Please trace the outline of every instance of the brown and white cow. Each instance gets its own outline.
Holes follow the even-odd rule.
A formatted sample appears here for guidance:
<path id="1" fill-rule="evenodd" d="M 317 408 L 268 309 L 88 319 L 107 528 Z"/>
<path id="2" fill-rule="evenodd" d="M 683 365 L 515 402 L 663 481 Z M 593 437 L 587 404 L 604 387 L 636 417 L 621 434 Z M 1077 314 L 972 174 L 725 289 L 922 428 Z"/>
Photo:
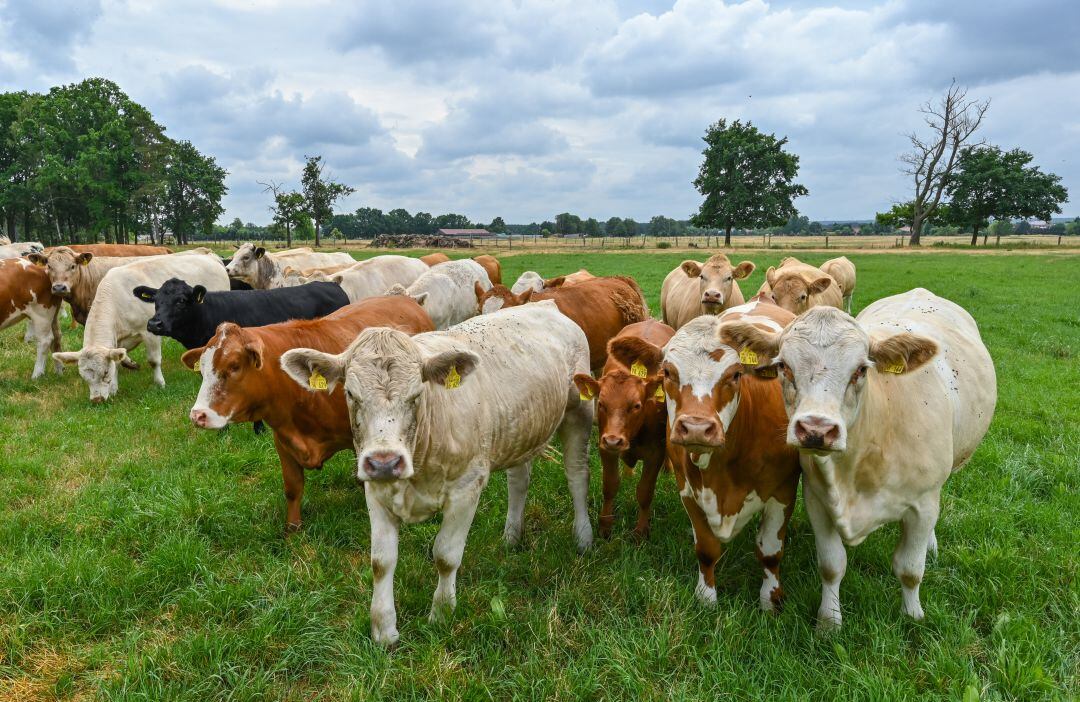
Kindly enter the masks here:
<path id="1" fill-rule="evenodd" d="M 588 348 L 584 333 L 549 301 L 473 318 L 446 330 L 411 337 L 391 329 L 365 329 L 345 352 L 336 355 L 311 349 L 296 349 L 281 356 L 281 366 L 303 388 L 310 390 L 309 378 L 318 373 L 332 390 L 344 385 L 356 456 L 356 478 L 364 482 L 371 532 L 372 586 L 371 631 L 377 643 L 392 644 L 398 639 L 393 583 L 401 524 L 422 522 L 441 512 L 443 519 L 432 549 L 439 580 L 432 602 L 431 619 L 439 620 L 456 604 L 456 577 L 483 488 L 494 471 L 507 470 L 508 508 L 503 539 L 512 544 L 519 542 L 532 460 L 543 451 L 557 431 L 562 439 L 564 467 L 574 506 L 574 530 L 579 550 L 589 548 L 593 537 L 588 515 L 588 444 L 592 421 L 592 404 L 581 400 L 573 381 L 574 374 L 588 369 Z"/>
<path id="2" fill-rule="evenodd" d="M 903 611 L 917 620 L 924 617 L 918 594 L 928 550 L 937 551 L 934 531 L 940 509 L 941 488 L 949 476 L 972 456 L 988 428 L 996 405 L 996 374 L 973 318 L 961 307 L 922 288 L 874 302 L 856 318 L 830 307 L 814 307 L 782 331 L 735 323 L 721 329 L 726 343 L 755 351 L 769 370 L 780 372 L 787 415 L 786 442 L 800 451 L 804 475 L 804 499 L 815 537 L 823 591 L 817 625 L 827 628 L 842 624 L 839 589 L 847 564 L 845 545 L 857 545 L 881 525 L 900 521 L 901 535 L 892 559 L 893 571 L 901 582 Z"/>
<path id="3" fill-rule="evenodd" d="M 774 612 L 783 595 L 779 573 L 787 525 L 795 505 L 800 471 L 798 453 L 784 441 L 783 430 L 786 420 L 779 382 L 756 378 L 746 367 L 754 362 L 720 340 L 723 328 L 739 320 L 751 327 L 778 332 L 794 318 L 790 313 L 760 299 L 732 309 L 718 316 L 702 316 L 690 321 L 664 346 L 663 372 L 668 414 L 668 454 L 684 506 L 692 522 L 699 568 L 696 596 L 706 605 L 716 603 L 715 567 L 725 545 L 736 537 L 754 515 L 762 513 L 756 541 L 756 555 L 765 573 L 758 598 L 762 609 Z"/>
<path id="4" fill-rule="evenodd" d="M 767 294 L 775 304 L 797 315 L 815 306 L 828 306 L 840 309 L 843 307 L 843 294 L 837 282 L 829 275 L 818 268 L 802 262 L 793 257 L 785 257 L 778 267 L 769 267 L 766 272 L 766 279 L 757 294 Z"/>
<path id="5" fill-rule="evenodd" d="M 856 267 L 845 255 L 825 261 L 819 268 L 835 280 L 841 291 L 845 310 L 850 314 L 853 295 L 856 287 Z"/>
<path id="6" fill-rule="evenodd" d="M 636 493 L 639 508 L 635 533 L 640 539 L 648 536 L 651 510 L 657 477 L 666 459 L 666 407 L 659 373 L 662 357 L 662 348 L 675 333 L 671 327 L 656 320 L 647 320 L 628 325 L 608 343 L 608 357 L 599 380 L 588 374 L 577 374 L 574 379 L 582 398 L 596 398 L 600 456 L 603 470 L 603 501 L 599 518 L 599 533 L 606 538 L 610 537 L 614 519 L 614 502 L 621 481 L 620 460 L 631 469 L 641 462 L 642 470 Z"/>
<path id="7" fill-rule="evenodd" d="M 748 277 L 756 267 L 751 261 L 743 261 L 734 267 L 724 253 L 712 255 L 704 264 L 689 260 L 685 261 L 667 275 L 663 282 L 661 292 L 661 312 L 663 321 L 677 330 L 694 318 L 704 315 L 716 315 L 727 309 L 744 304 L 744 298 L 737 281 Z"/>
<path id="8" fill-rule="evenodd" d="M 28 331 L 36 344 L 36 357 L 31 379 L 37 379 L 44 374 L 49 352 L 59 352 L 61 336 L 58 321 L 62 301 L 52 294 L 50 281 L 44 270 L 25 259 L 17 258 L 0 259 L 0 329 L 6 328 L 23 319 L 28 319 Z M 56 373 L 62 373 L 62 364 L 55 360 L 54 367 Z"/>
<path id="9" fill-rule="evenodd" d="M 101 256 L 89 251 L 78 252 L 67 246 L 53 247 L 45 252 L 31 254 L 27 258 L 38 266 L 42 266 L 50 279 L 52 293 L 68 302 L 71 308 L 73 319 L 80 324 L 85 324 L 99 285 L 104 277 L 110 270 L 147 257 L 121 256 Z"/>
<path id="10" fill-rule="evenodd" d="M 410 334 L 434 329 L 428 316 L 414 301 L 404 296 L 370 298 L 344 307 L 318 320 L 295 320 L 261 327 L 243 328 L 231 323 L 222 323 L 206 346 L 185 352 L 181 361 L 191 369 L 197 366 L 203 378 L 199 394 L 188 415 L 197 428 L 222 429 L 229 423 L 264 422 L 272 428 L 283 477 L 286 503 L 286 533 L 301 528 L 301 507 L 306 469 L 318 469 L 336 453 L 352 447 L 352 437 L 344 394 L 340 389 L 330 392 L 310 393 L 299 388 L 279 367 L 282 354 L 301 345 L 332 353 L 344 351 L 361 330 L 374 326 L 395 328 Z"/>
<path id="11" fill-rule="evenodd" d="M 553 300 L 562 313 L 574 321 L 584 331 L 589 342 L 591 369 L 600 370 L 607 359 L 607 345 L 626 325 L 649 319 L 649 311 L 640 287 L 633 278 L 623 276 L 595 277 L 575 285 L 536 292 L 530 288 L 517 296 L 503 285 L 496 285 L 485 291 L 478 286 L 475 292 L 481 312 L 487 314 L 506 308 L 544 300 Z"/>

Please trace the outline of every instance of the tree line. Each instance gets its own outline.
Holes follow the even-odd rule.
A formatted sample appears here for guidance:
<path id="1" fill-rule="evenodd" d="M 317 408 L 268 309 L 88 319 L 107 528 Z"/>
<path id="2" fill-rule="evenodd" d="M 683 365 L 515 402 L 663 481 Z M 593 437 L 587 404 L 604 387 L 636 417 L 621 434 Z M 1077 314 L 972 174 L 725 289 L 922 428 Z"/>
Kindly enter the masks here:
<path id="1" fill-rule="evenodd" d="M 220 202 L 226 191 L 226 172 L 209 156 L 203 155 L 188 141 L 169 139 L 147 109 L 130 99 L 113 81 L 92 77 L 78 83 L 53 88 L 46 95 L 21 91 L 0 94 L 0 223 L 11 240 L 39 240 L 46 244 L 95 242 L 130 243 L 140 239 L 161 243 L 167 231 L 181 244 L 202 232 L 209 232 L 223 211 Z"/>

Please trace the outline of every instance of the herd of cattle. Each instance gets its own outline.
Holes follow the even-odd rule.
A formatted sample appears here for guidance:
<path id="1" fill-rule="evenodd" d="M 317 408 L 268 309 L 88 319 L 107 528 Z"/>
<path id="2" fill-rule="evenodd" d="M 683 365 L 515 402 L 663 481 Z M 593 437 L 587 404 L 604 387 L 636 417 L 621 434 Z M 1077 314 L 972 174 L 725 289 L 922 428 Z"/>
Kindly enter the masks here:
<path id="1" fill-rule="evenodd" d="M 767 272 L 763 287 L 746 303 L 739 285 L 756 267 L 716 254 L 703 263 L 687 260 L 668 274 L 661 289 L 662 320 L 652 319 L 640 287 L 628 276 L 597 277 L 584 270 L 549 280 L 528 271 L 509 289 L 493 256 L 454 261 L 439 253 L 420 259 L 386 254 L 357 263 L 348 254 L 296 249 L 276 253 L 244 243 L 227 262 L 205 248 L 176 253 L 144 246 L 18 247 L 0 266 L 0 328 L 28 317 L 27 337 L 38 345 L 33 378 L 44 373 L 47 351 L 59 365 L 76 362 L 94 403 L 117 393 L 118 365 L 137 367 L 127 353 L 142 342 L 156 382 L 162 386 L 161 339 L 172 336 L 187 349 L 181 361 L 201 373 L 201 386 L 188 416 L 197 427 L 220 430 L 233 423 L 264 423 L 272 429 L 284 481 L 286 532 L 300 528 L 305 470 L 319 468 L 338 451 L 353 448 L 371 522 L 372 636 L 384 644 L 398 640 L 393 587 L 400 525 L 444 515 L 433 549 L 438 576 L 431 616 L 437 618 L 455 606 L 455 579 L 481 492 L 493 471 L 506 470 L 509 495 L 504 537 L 509 544 L 520 540 L 532 461 L 559 434 L 579 550 L 590 547 L 593 533 L 588 511 L 589 441 L 595 421 L 603 473 L 599 532 L 610 537 L 623 465 L 641 465 L 635 535 L 647 538 L 657 476 L 667 466 L 691 521 L 699 567 L 696 594 L 704 603 L 716 602 L 715 566 L 724 547 L 760 512 L 755 551 L 763 571 L 759 605 L 773 611 L 782 599 L 779 568 L 800 478 L 816 545 L 822 587 L 819 626 L 840 625 L 839 587 L 846 568 L 846 550 L 887 522 L 902 523 L 892 567 L 901 583 L 903 612 L 921 619 L 919 592 L 928 550 L 935 550 L 941 488 L 951 472 L 969 460 L 990 424 L 996 402 L 996 373 L 973 318 L 960 307 L 921 288 L 880 300 L 850 317 L 856 270 L 843 256 L 816 268 L 789 257 Z M 61 352 L 58 319 L 63 300 L 85 327 L 81 350 Z"/>

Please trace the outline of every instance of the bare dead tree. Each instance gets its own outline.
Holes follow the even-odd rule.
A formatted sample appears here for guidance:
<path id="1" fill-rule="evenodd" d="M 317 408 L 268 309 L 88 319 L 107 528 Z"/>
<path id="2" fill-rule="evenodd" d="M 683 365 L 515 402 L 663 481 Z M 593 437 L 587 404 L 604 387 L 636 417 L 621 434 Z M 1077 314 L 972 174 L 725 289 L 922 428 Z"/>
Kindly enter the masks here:
<path id="1" fill-rule="evenodd" d="M 967 144 L 979 126 L 990 105 L 990 100 L 979 101 L 967 98 L 967 89 L 958 85 L 954 79 L 945 95 L 936 103 L 929 101 L 919 108 L 930 133 L 925 137 L 913 132 L 908 136 L 913 149 L 901 156 L 902 171 L 914 179 L 914 192 L 910 246 L 920 245 L 922 225 L 936 212 L 949 179 L 955 168 L 961 147 Z M 969 145 L 982 145 L 980 140 Z"/>

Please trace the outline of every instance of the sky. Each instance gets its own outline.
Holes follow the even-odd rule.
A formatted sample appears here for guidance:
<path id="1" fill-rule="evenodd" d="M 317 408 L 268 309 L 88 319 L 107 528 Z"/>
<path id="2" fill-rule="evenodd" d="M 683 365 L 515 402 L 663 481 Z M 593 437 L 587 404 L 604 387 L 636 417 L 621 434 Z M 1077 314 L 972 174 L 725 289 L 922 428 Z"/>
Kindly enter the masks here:
<path id="1" fill-rule="evenodd" d="M 727 2 L 716 0 L 458 0 L 452 2 L 231 0 L 172 2 L 144 0 L 0 0 L 0 90 L 40 90 L 94 76 L 110 78 L 151 112 L 173 138 L 189 140 L 229 171 L 224 220 L 267 222 L 269 199 L 259 181 L 297 188 L 305 155 L 323 155 L 331 177 L 357 188 L 338 211 L 366 206 L 464 214 L 480 223 L 501 215 L 509 223 L 541 221 L 566 210 L 585 217 L 688 218 L 702 200 L 692 184 L 701 161 L 702 135 L 719 118 L 751 120 L 761 130 L 789 138 L 789 149 L 800 157 L 799 178 L 810 192 L 795 204 L 810 219 L 866 219 L 909 197 L 910 183 L 899 171 L 908 133 L 923 126 L 918 106 L 941 95 L 953 79 L 968 87 L 970 96 L 992 101 L 980 136 L 1004 148 L 1028 149 L 1043 169 L 1060 175 L 1073 196 L 1063 214 L 1080 216 L 1080 2 L 1073 0 L 1005 2 L 978 0 L 799 0 Z"/>

